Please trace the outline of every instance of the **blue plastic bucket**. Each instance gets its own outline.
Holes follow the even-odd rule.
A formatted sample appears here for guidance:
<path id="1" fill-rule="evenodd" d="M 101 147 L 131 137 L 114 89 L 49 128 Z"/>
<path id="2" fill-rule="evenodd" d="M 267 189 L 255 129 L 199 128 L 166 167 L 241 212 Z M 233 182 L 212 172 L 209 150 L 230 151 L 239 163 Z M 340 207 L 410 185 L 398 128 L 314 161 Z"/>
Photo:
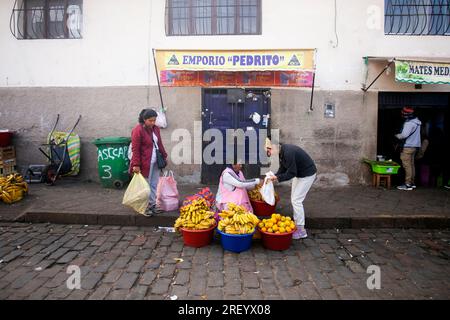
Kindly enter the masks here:
<path id="1" fill-rule="evenodd" d="M 221 242 L 223 249 L 229 251 L 237 253 L 239 253 L 250 249 L 252 242 L 252 238 L 254 233 L 241 235 L 235 234 L 228 234 L 224 233 L 217 229 L 217 232 L 220 234 Z"/>

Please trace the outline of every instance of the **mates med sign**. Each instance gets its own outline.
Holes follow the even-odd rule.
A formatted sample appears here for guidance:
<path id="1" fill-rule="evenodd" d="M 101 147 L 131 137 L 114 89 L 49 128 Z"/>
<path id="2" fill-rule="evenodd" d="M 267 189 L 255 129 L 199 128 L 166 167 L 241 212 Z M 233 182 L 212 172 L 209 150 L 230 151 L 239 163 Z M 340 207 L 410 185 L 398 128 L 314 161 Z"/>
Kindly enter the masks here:
<path id="1" fill-rule="evenodd" d="M 413 83 L 420 84 L 450 84 L 450 63 L 445 63 L 425 62 L 417 61 L 395 60 L 395 67 L 396 73 L 395 77 L 396 81 Z"/>

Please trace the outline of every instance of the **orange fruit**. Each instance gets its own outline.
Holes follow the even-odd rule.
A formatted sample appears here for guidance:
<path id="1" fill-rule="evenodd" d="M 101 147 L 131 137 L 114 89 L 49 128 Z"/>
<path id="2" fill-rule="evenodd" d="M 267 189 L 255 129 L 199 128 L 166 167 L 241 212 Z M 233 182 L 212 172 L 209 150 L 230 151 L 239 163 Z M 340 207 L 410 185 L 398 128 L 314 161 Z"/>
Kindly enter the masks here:
<path id="1" fill-rule="evenodd" d="M 266 225 L 264 223 L 260 222 L 258 225 L 259 228 L 262 228 Z"/>
<path id="2" fill-rule="evenodd" d="M 286 227 L 286 232 L 288 232 L 288 233 L 292 231 L 293 230 L 289 227 Z"/>
<path id="3" fill-rule="evenodd" d="M 275 218 L 271 218 L 272 223 L 275 224 L 277 223 L 277 219 Z"/>
<path id="4" fill-rule="evenodd" d="M 262 227 L 261 230 L 261 231 L 266 232 L 267 230 L 267 228 L 266 227 Z"/>
<path id="5" fill-rule="evenodd" d="M 278 226 L 279 224 L 279 227 L 283 227 L 283 228 L 287 225 L 283 222 L 279 222 Z"/>
<path id="6" fill-rule="evenodd" d="M 282 233 L 286 232 L 286 229 L 284 227 L 280 227 L 279 229 L 280 233 Z"/>
<path id="7" fill-rule="evenodd" d="M 264 225 L 267 226 L 265 227 L 272 228 L 273 224 L 272 222 L 268 222 Z"/>
<path id="8" fill-rule="evenodd" d="M 278 234 L 282 233 L 279 231 L 274 232 L 277 234 Z"/>
<path id="9" fill-rule="evenodd" d="M 272 227 L 271 229 L 270 227 L 267 231 L 267 232 L 272 233 L 273 233 Z"/>
<path id="10" fill-rule="evenodd" d="M 286 219 L 287 218 L 283 216 L 282 218 L 281 216 L 281 220 L 283 223 Z"/>
<path id="11" fill-rule="evenodd" d="M 291 221 L 292 220 L 291 217 L 286 217 L 287 222 L 288 221 Z"/>
<path id="12" fill-rule="evenodd" d="M 275 224 L 272 228 L 274 232 L 275 231 L 279 230 L 278 226 L 276 225 Z"/>

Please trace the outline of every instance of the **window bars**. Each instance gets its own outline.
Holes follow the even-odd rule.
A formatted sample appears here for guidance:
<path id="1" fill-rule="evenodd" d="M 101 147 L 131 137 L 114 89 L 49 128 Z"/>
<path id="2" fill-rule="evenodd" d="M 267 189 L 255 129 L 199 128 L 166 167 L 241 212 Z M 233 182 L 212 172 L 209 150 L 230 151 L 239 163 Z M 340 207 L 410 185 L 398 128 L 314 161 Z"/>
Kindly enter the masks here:
<path id="1" fill-rule="evenodd" d="M 385 34 L 394 35 L 450 35 L 450 0 L 385 0 Z"/>
<path id="2" fill-rule="evenodd" d="M 166 0 L 166 34 L 170 36 L 211 35 L 244 35 L 261 34 L 261 0 Z"/>
<path id="3" fill-rule="evenodd" d="M 78 39 L 82 38 L 82 0 L 16 0 L 11 14 L 10 23 L 10 29 L 13 36 L 18 39 Z"/>

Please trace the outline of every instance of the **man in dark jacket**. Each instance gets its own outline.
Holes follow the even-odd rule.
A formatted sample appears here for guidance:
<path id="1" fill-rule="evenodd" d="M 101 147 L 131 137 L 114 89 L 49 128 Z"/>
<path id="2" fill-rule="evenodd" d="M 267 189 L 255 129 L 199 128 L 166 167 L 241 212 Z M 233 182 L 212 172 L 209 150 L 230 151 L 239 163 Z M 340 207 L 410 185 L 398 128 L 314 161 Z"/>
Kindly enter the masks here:
<path id="1" fill-rule="evenodd" d="M 269 140 L 266 143 L 266 151 L 268 156 L 279 154 L 279 160 L 280 164 L 278 172 L 272 177 L 269 179 L 280 182 L 292 180 L 291 200 L 294 211 L 294 218 L 297 228 L 293 235 L 293 239 L 299 239 L 308 237 L 305 228 L 305 214 L 303 204 L 303 202 L 308 192 L 315 180 L 317 171 L 314 161 L 311 158 L 303 149 L 297 146 L 289 144 L 280 144 L 280 147 L 271 144 Z"/>

